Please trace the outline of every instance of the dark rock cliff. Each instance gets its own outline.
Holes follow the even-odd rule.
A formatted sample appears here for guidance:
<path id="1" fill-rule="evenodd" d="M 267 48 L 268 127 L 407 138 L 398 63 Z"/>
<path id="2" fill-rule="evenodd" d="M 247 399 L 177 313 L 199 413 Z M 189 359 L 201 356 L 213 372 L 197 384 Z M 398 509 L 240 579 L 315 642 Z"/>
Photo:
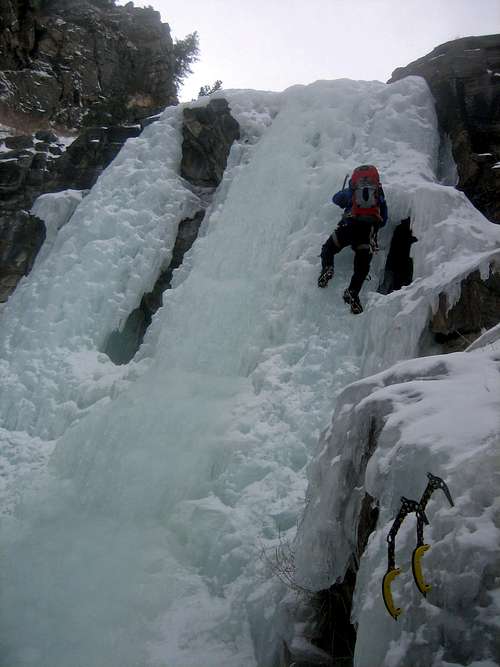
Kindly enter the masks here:
<path id="1" fill-rule="evenodd" d="M 131 2 L 123 7 L 114 6 L 114 0 L 0 0 L 0 302 L 5 301 L 23 275 L 29 272 L 45 236 L 44 223 L 28 213 L 38 195 L 69 189 L 88 190 L 116 155 L 127 138 L 137 136 L 153 115 L 168 105 L 176 103 L 176 61 L 168 24 L 161 22 L 160 14 L 152 9 L 135 8 Z M 71 134 L 86 125 L 66 151 L 67 138 L 57 136 Z"/>
<path id="2" fill-rule="evenodd" d="M 426 56 L 394 71 L 390 83 L 410 75 L 417 75 L 425 78 L 435 98 L 437 113 L 441 130 L 451 138 L 453 156 L 457 165 L 459 181 L 458 186 L 478 209 L 493 222 L 500 223 L 500 34 L 458 39 L 439 46 Z"/>
<path id="3" fill-rule="evenodd" d="M 194 185 L 202 187 L 217 187 L 222 178 L 230 148 L 234 140 L 239 139 L 240 135 L 239 123 L 231 116 L 228 103 L 224 98 L 217 98 L 210 101 L 208 105 L 202 107 L 188 108 L 184 109 L 183 138 L 183 149 L 181 167 L 181 175 Z"/>
<path id="4" fill-rule="evenodd" d="M 37 128 L 49 123 L 67 127 L 130 122 L 157 112 L 166 106 L 177 102 L 175 82 L 175 57 L 169 26 L 161 21 L 160 14 L 151 8 L 137 8 L 130 2 L 123 7 L 117 7 L 109 0 L 0 0 L 0 120 L 15 127 Z"/>

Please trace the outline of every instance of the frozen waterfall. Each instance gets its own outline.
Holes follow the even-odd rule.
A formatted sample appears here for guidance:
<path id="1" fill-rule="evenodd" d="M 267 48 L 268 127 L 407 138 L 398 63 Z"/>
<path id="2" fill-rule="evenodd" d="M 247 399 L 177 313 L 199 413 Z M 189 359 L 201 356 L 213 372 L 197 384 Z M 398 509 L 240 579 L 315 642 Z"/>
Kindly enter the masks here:
<path id="1" fill-rule="evenodd" d="M 101 351 L 108 335 L 122 326 L 171 254 L 179 221 L 198 210 L 198 198 L 180 177 L 182 107 L 166 109 L 160 120 L 127 144 L 61 229 L 29 277 L 25 278 L 0 314 L 1 487 L 3 504 L 0 582 L 2 667 L 135 667 L 249 667 L 272 664 L 278 644 L 271 623 L 280 592 L 259 554 L 285 534 L 293 539 L 306 492 L 305 469 L 331 416 L 338 393 L 352 380 L 417 354 L 421 333 L 440 290 L 453 291 L 472 268 L 488 264 L 497 235 L 459 192 L 436 181 L 439 142 L 433 101 L 423 80 L 412 77 L 391 85 L 343 80 L 293 87 L 280 94 L 238 91 L 226 93 L 233 113 L 242 127 L 242 138 L 232 148 L 226 173 L 203 222 L 201 235 L 185 258 L 135 360 L 117 368 Z M 388 200 L 391 221 L 379 240 L 386 248 L 393 226 L 410 212 L 419 242 L 415 250 L 415 283 L 387 297 L 375 294 L 383 253 L 372 264 L 372 280 L 362 291 L 366 314 L 353 318 L 340 298 L 353 266 L 350 250 L 338 256 L 335 279 L 325 291 L 316 288 L 320 247 L 340 217 L 329 199 L 355 165 L 368 162 L 378 165 Z"/>

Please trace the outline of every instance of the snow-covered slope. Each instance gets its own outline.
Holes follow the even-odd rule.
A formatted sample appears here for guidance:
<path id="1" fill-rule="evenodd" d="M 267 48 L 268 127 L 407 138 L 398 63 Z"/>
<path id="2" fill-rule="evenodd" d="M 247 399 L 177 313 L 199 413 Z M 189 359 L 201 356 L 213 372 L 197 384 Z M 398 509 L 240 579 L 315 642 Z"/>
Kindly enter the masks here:
<path id="1" fill-rule="evenodd" d="M 460 194 L 436 181 L 439 143 L 432 99 L 423 81 L 412 77 L 392 85 L 342 80 L 295 87 L 281 93 L 229 92 L 231 110 L 242 126 L 242 140 L 233 146 L 226 174 L 203 223 L 202 235 L 187 255 L 135 361 L 118 369 L 100 351 L 108 335 L 124 322 L 171 253 L 179 221 L 197 209 L 197 198 L 179 177 L 181 108 L 169 109 L 138 138 L 130 141 L 56 236 L 53 246 L 1 311 L 2 491 L 7 511 L 2 521 L 1 616 L 5 665 L 63 667 L 75 663 L 96 666 L 242 667 L 273 664 L 281 643 L 271 619 L 282 591 L 272 581 L 259 552 L 276 544 L 283 533 L 293 537 L 306 492 L 305 469 L 342 387 L 365 373 L 414 356 L 432 305 L 443 288 L 454 297 L 462 276 L 475 266 L 488 267 L 497 252 L 500 235 Z M 352 257 L 346 250 L 336 264 L 336 278 L 326 291 L 316 289 L 319 249 L 339 217 L 329 198 L 356 163 L 375 162 L 381 171 L 392 217 L 380 241 L 387 246 L 392 227 L 411 211 L 417 237 L 415 284 L 386 298 L 365 289 L 366 314 L 353 319 L 340 298 L 351 271 Z M 374 276 L 383 261 L 382 253 L 372 267 Z"/>

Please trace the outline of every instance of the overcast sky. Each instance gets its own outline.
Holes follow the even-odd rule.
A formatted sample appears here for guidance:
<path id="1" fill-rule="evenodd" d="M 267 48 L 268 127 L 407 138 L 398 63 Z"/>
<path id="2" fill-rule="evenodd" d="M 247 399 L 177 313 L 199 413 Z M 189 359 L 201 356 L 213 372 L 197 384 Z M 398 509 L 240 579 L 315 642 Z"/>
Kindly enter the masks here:
<path id="1" fill-rule="evenodd" d="M 163 21 L 169 22 L 173 37 L 180 38 L 196 30 L 200 40 L 200 59 L 181 91 L 182 101 L 197 97 L 200 86 L 222 79 L 225 88 L 250 88 L 264 90 L 282 90 L 290 85 L 324 79 L 346 78 L 386 81 L 397 66 L 403 66 L 427 53 L 441 43 L 459 37 L 500 32 L 500 0 L 145 0 L 136 0 L 135 6 L 151 5 L 161 13 Z"/>

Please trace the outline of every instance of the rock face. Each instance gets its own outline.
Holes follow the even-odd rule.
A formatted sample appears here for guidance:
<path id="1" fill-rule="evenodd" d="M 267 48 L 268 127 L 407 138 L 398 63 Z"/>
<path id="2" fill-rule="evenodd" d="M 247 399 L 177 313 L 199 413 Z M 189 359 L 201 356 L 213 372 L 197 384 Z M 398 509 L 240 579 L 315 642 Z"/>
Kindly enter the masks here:
<path id="1" fill-rule="evenodd" d="M 442 346 L 444 352 L 454 352 L 464 350 L 485 330 L 489 329 L 500 322 L 500 273 L 497 267 L 491 265 L 489 277 L 483 281 L 479 271 L 475 271 L 462 281 L 460 298 L 450 309 L 446 294 L 442 293 L 439 297 L 439 306 L 430 323 L 430 330 L 438 344 Z"/>
<path id="2" fill-rule="evenodd" d="M 0 0 L 0 119 L 17 127 L 21 121 L 29 128 L 48 123 L 69 127 L 130 122 L 150 115 L 177 101 L 174 77 L 175 63 L 173 45 L 168 24 L 161 22 L 160 14 L 151 8 L 137 8 L 130 2 L 124 7 L 116 7 L 111 0 Z"/>
<path id="3" fill-rule="evenodd" d="M 141 126 L 116 126 L 108 128 L 91 128 L 84 130 L 76 140 L 65 150 L 64 144 L 59 141 L 58 137 L 50 132 L 39 131 L 33 136 L 19 136 L 6 138 L 4 144 L 6 148 L 14 146 L 13 150 L 4 150 L 0 152 L 0 190 L 2 197 L 0 204 L 0 214 L 31 208 L 34 200 L 42 193 L 60 191 L 68 188 L 79 189 L 89 189 L 95 182 L 98 176 L 117 154 L 127 139 L 138 136 L 141 131 Z"/>
<path id="4" fill-rule="evenodd" d="M 390 83 L 410 75 L 417 75 L 425 78 L 435 98 L 437 113 L 441 129 L 451 138 L 453 156 L 457 165 L 459 181 L 458 186 L 478 209 L 493 222 L 500 223 L 500 35 L 468 37 L 443 44 L 424 57 L 394 71 Z"/>
<path id="5" fill-rule="evenodd" d="M 0 302 L 6 301 L 11 292 L 15 289 L 20 279 L 31 270 L 34 260 L 44 241 L 46 232 L 44 223 L 38 218 L 21 210 L 6 220 L 0 216 Z"/>
<path id="6" fill-rule="evenodd" d="M 220 183 L 227 161 L 230 148 L 234 140 L 239 139 L 240 135 L 239 124 L 231 115 L 227 101 L 221 98 L 211 100 L 207 106 L 185 109 L 184 114 L 181 175 L 194 185 L 202 187 L 215 187 Z"/>
<path id="7" fill-rule="evenodd" d="M 140 125 L 132 126 L 119 126 L 92 128 L 84 130 L 61 157 L 55 161 L 54 168 L 49 175 L 45 191 L 52 192 L 68 188 L 83 189 L 90 189 L 96 181 L 98 177 L 116 156 L 128 138 L 137 137 L 142 130 Z"/>

